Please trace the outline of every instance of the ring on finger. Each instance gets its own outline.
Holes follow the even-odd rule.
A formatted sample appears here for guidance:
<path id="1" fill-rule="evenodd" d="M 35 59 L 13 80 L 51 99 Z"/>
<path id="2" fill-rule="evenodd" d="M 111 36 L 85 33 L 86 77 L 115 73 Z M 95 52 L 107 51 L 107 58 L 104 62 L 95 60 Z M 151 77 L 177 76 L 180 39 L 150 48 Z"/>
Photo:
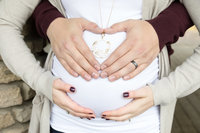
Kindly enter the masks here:
<path id="1" fill-rule="evenodd" d="M 131 62 L 135 67 L 136 70 L 138 66 L 138 65 L 133 59 Z"/>

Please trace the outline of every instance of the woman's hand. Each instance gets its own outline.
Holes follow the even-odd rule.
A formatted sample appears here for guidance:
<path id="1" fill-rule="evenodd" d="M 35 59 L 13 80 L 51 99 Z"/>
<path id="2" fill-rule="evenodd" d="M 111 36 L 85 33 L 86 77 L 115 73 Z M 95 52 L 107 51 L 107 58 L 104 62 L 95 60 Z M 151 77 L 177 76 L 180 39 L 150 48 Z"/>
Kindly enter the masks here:
<path id="1" fill-rule="evenodd" d="M 110 111 L 106 111 L 102 113 L 102 118 L 110 120 L 120 121 L 124 121 L 136 116 L 144 112 L 148 109 L 154 105 L 154 103 L 152 89 L 148 86 L 145 87 L 140 89 L 127 92 L 123 93 L 124 98 L 133 99 L 131 102 L 124 106 L 118 109 Z"/>
<path id="2" fill-rule="evenodd" d="M 89 118 L 87 119 L 95 118 L 95 114 L 94 113 L 91 109 L 83 107 L 74 102 L 67 94 L 68 93 L 75 93 L 75 88 L 70 85 L 65 83 L 60 79 L 56 79 L 53 84 L 53 102 L 60 107 L 65 110 L 69 113 L 75 116 L 82 118 Z"/>
<path id="3" fill-rule="evenodd" d="M 126 20 L 128 21 L 121 22 L 113 25 L 111 28 L 105 29 L 105 33 L 110 34 L 116 33 L 119 32 L 126 32 L 127 34 L 126 39 L 110 56 L 107 60 L 102 63 L 101 67 L 102 71 L 101 76 L 103 78 L 108 77 L 110 81 L 114 81 L 122 77 L 123 77 L 124 81 L 132 78 L 144 70 L 155 58 L 158 55 L 159 51 L 159 42 L 157 34 L 152 26 L 147 21 L 139 20 Z M 131 63 L 131 62 L 133 59 L 138 65 L 137 69 L 136 70 L 134 64 Z"/>
<path id="4" fill-rule="evenodd" d="M 68 72 L 72 75 L 76 77 L 80 75 L 86 80 L 91 80 L 92 76 L 94 78 L 98 78 L 99 76 L 98 70 L 100 70 L 100 65 L 93 55 L 91 51 L 87 45 L 84 41 L 82 37 L 83 35 L 83 31 L 86 30 L 90 31 L 94 33 L 102 33 L 104 29 L 101 29 L 94 23 L 82 18 L 74 18 L 70 19 L 62 18 L 56 18 L 50 25 L 47 30 L 47 34 L 52 46 L 52 48 L 56 56 L 61 63 Z"/>

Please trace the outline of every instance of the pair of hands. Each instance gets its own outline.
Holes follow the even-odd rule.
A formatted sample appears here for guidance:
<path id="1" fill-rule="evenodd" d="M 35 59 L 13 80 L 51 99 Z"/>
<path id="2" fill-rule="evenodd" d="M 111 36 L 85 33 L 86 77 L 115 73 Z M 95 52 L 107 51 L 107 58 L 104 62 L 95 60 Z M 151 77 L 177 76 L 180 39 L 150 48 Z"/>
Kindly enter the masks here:
<path id="1" fill-rule="evenodd" d="M 104 30 L 100 28 L 94 23 L 88 21 L 82 18 L 67 19 L 63 18 L 58 18 L 52 22 L 47 30 L 47 34 L 50 40 L 53 49 L 58 59 L 68 72 L 75 77 L 80 76 L 89 81 L 92 78 L 99 78 L 100 75 L 103 78 L 108 77 L 109 81 L 114 81 L 122 77 L 125 80 L 131 79 L 146 68 L 153 60 L 159 53 L 158 38 L 156 33 L 152 26 L 148 22 L 140 20 L 129 20 L 115 24 L 109 28 Z M 113 34 L 117 32 L 126 32 L 127 36 L 126 40 L 111 54 L 109 58 L 100 65 L 93 55 L 89 48 L 82 38 L 83 31 L 86 30 L 99 34 L 104 31 L 108 34 Z M 143 88 L 135 91 L 129 92 L 129 98 L 134 98 L 134 100 L 125 106 L 116 110 L 103 112 L 102 116 L 107 119 L 117 120 L 119 121 L 126 120 L 143 112 L 150 107 L 153 106 L 153 98 L 151 89 L 148 86 Z M 90 109 L 81 106 L 71 100 L 65 93 L 70 93 L 70 89 L 71 85 L 64 83 L 59 79 L 54 82 L 53 91 L 53 99 L 56 104 L 62 108 L 69 111 L 73 115 L 86 118 L 94 118 L 95 116 L 94 112 Z M 134 65 L 130 63 L 133 59 L 138 63 L 138 67 L 135 71 Z M 102 69 L 102 72 L 99 76 L 98 70 Z"/>

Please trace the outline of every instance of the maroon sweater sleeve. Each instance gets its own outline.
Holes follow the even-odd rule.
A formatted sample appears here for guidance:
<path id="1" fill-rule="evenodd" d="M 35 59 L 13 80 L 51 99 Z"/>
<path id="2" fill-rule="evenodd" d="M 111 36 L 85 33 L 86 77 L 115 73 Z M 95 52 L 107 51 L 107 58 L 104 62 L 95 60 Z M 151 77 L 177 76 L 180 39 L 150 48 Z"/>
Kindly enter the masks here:
<path id="1" fill-rule="evenodd" d="M 173 52 L 170 46 L 170 44 L 171 44 L 177 41 L 180 36 L 183 36 L 186 30 L 193 25 L 193 22 L 192 22 L 188 13 L 184 6 L 179 2 L 173 2 L 169 7 L 160 13 L 157 17 L 153 19 L 148 21 L 154 28 L 157 33 L 159 39 L 160 51 L 166 44 L 168 47 L 169 53 Z M 52 21 L 59 17 L 64 17 L 54 6 L 50 4 L 48 0 L 42 0 L 42 2 L 38 5 L 33 14 L 33 15 L 38 33 L 43 37 L 47 38 L 46 32 L 48 27 Z"/>
<path id="2" fill-rule="evenodd" d="M 186 30 L 192 26 L 193 24 L 192 20 L 191 20 L 189 15 L 187 11 L 183 5 L 179 2 L 175 1 L 177 2 L 172 3 L 168 8 L 163 11 L 155 18 L 151 20 L 148 20 L 148 21 L 154 28 L 157 33 L 159 40 L 160 51 L 166 44 L 170 55 L 174 52 L 173 51 L 171 47 L 171 44 L 177 41 L 179 37 L 183 36 Z"/>
<path id="3" fill-rule="evenodd" d="M 42 0 L 41 2 L 36 8 L 33 13 L 32 17 L 34 18 L 37 31 L 40 36 L 47 39 L 48 38 L 46 33 L 49 26 L 52 21 L 59 17 L 65 17 L 52 5 L 51 4 L 48 0 Z"/>

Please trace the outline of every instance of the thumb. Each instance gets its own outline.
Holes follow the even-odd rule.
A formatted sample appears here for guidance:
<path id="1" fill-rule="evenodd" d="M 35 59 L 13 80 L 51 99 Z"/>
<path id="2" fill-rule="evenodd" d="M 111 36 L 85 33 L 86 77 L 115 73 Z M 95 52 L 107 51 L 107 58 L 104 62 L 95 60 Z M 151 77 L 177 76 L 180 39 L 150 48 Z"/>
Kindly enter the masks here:
<path id="1" fill-rule="evenodd" d="M 152 96 L 153 95 L 152 90 L 149 86 L 145 86 L 145 87 L 135 90 L 133 90 L 126 92 L 123 93 L 123 97 L 126 98 L 130 99 L 137 98 L 141 98 L 149 96 Z"/>
<path id="2" fill-rule="evenodd" d="M 53 84 L 53 88 L 59 90 L 63 91 L 67 93 L 74 93 L 75 91 L 75 87 L 74 87 L 71 85 L 64 82 L 60 79 L 55 79 L 57 80 L 54 80 Z"/>
<path id="3" fill-rule="evenodd" d="M 83 30 L 87 30 L 97 34 L 99 34 L 103 32 L 103 29 L 99 27 L 96 23 L 89 21 L 85 19 L 82 19 L 81 22 Z"/>
<path id="4" fill-rule="evenodd" d="M 113 25 L 109 28 L 104 29 L 104 32 L 107 34 L 113 34 L 119 32 L 127 32 L 128 26 L 128 21 L 122 21 L 124 22 L 120 22 Z"/>

